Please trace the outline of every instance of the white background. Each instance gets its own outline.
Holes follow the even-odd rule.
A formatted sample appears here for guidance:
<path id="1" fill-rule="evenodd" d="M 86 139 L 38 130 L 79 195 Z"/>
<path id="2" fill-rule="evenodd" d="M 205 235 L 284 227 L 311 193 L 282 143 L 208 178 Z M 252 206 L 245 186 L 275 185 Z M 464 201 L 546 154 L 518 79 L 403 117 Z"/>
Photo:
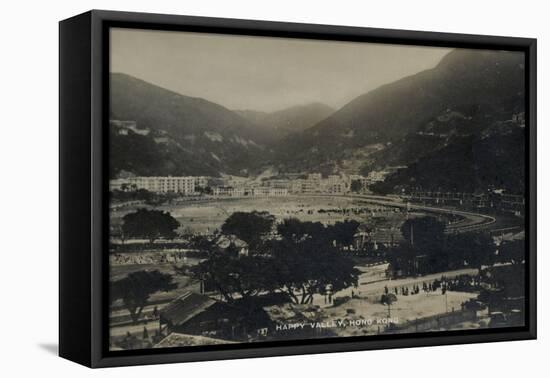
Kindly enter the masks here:
<path id="1" fill-rule="evenodd" d="M 248 377 L 333 377 L 337 376 L 366 377 L 398 376 L 407 377 L 499 377 L 544 376 L 550 359 L 549 327 L 544 315 L 548 314 L 548 302 L 542 299 L 548 288 L 550 268 L 545 253 L 548 246 L 546 214 L 550 213 L 550 204 L 544 189 L 548 187 L 549 175 L 544 164 L 550 162 L 548 121 L 549 81 L 548 71 L 550 44 L 549 10 L 544 9 L 546 1 L 469 1 L 378 0 L 374 1 L 302 1 L 298 0 L 260 1 L 221 0 L 183 1 L 142 0 L 122 1 L 11 1 L 2 2 L 0 91 L 1 103 L 0 155 L 1 173 L 0 214 L 2 245 L 0 255 L 0 375 L 5 377 L 54 375 L 58 377 L 105 376 L 151 377 L 155 376 Z M 537 37 L 538 45 L 539 224 L 539 341 L 531 341 L 317 355 L 170 365 L 90 370 L 57 357 L 58 171 L 58 21 L 93 8 L 239 18 L 450 32 Z"/>

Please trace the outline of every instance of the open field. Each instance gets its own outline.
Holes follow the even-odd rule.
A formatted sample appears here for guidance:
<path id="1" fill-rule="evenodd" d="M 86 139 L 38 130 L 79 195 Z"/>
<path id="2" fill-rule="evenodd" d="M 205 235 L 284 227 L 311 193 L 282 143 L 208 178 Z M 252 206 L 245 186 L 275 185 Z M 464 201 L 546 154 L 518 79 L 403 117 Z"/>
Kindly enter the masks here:
<path id="1" fill-rule="evenodd" d="M 449 216 L 458 216 L 463 218 L 447 227 L 449 232 L 473 231 L 483 229 L 487 230 L 513 226 L 522 223 L 520 218 L 502 215 L 497 217 L 449 208 L 409 204 L 392 197 L 361 195 L 315 195 L 311 194 L 280 197 L 223 198 L 210 198 L 202 200 L 188 201 L 162 205 L 154 208 L 170 212 L 181 224 L 179 232 L 210 233 L 219 228 L 228 216 L 237 211 L 245 212 L 260 211 L 266 211 L 273 215 L 279 220 L 292 217 L 304 221 L 317 221 L 328 224 L 349 219 L 353 219 L 361 222 L 367 220 L 378 223 L 386 227 L 398 227 L 404 218 L 404 211 L 409 210 L 409 216 L 423 215 L 429 213 L 443 218 Z M 135 205 L 116 210 L 111 212 L 111 225 L 117 226 L 125 214 L 135 211 L 137 207 L 151 207 L 146 205 Z"/>
<path id="2" fill-rule="evenodd" d="M 159 206 L 154 209 L 169 211 L 181 224 L 180 231 L 190 231 L 198 233 L 209 233 L 220 227 L 227 217 L 237 211 L 245 212 L 260 211 L 266 211 L 273 215 L 279 220 L 292 217 L 305 221 L 318 221 L 328 224 L 349 219 L 363 221 L 367 218 L 383 218 L 388 222 L 403 220 L 403 215 L 399 209 L 377 204 L 370 204 L 358 198 L 338 196 L 287 196 L 289 197 L 241 198 L 213 199 L 201 201 L 191 201 Z M 111 221 L 113 225 L 118 224 L 124 215 L 135 210 L 135 207 L 129 207 L 111 213 Z M 363 213 L 356 214 L 352 212 L 343 213 L 342 210 L 354 210 L 363 210 Z"/>

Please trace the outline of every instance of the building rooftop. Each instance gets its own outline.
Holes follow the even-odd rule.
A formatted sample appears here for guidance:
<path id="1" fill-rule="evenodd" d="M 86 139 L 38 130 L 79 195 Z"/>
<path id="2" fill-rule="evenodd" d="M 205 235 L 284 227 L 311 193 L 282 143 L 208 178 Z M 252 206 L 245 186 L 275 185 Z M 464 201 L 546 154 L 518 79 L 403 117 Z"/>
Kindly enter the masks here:
<path id="1" fill-rule="evenodd" d="M 173 347 L 192 346 L 209 345 L 226 344 L 230 344 L 234 342 L 221 339 L 213 338 L 202 336 L 193 335 L 177 333 L 172 333 L 160 341 L 160 342 L 153 346 L 153 348 L 162 348 Z"/>
<path id="2" fill-rule="evenodd" d="M 183 324 L 197 315 L 201 313 L 216 303 L 215 300 L 200 294 L 190 292 L 186 292 L 166 306 L 165 308 L 161 310 L 161 322 L 170 322 L 173 326 L 177 326 Z"/>

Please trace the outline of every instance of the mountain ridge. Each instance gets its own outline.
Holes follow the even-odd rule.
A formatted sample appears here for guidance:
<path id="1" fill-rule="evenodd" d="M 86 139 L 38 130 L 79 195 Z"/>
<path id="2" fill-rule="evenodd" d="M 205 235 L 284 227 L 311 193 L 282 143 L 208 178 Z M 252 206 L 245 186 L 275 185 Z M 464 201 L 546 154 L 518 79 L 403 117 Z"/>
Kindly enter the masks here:
<path id="1" fill-rule="evenodd" d="M 182 95 L 126 74 L 114 73 L 110 75 L 110 119 L 136 122 L 136 130 L 117 131 L 113 138 L 111 160 L 111 176 L 116 177 L 122 170 L 138 175 L 150 172 L 150 168 L 146 164 L 154 165 L 164 174 L 176 175 L 197 174 L 203 169 L 205 174 L 217 176 L 223 173 L 238 174 L 247 174 L 247 160 L 255 160 L 265 149 L 264 145 L 271 137 L 247 120 L 220 105 L 201 98 Z M 131 144 L 137 145 L 159 155 L 164 162 L 143 161 L 141 165 L 135 163 L 136 158 L 132 154 Z M 148 135 L 136 135 L 138 129 L 151 131 Z M 120 144 L 130 144 L 126 146 Z"/>
<path id="2" fill-rule="evenodd" d="M 450 51 L 435 67 L 381 86 L 356 98 L 334 113 L 311 128 L 287 138 L 274 147 L 276 154 L 268 163 L 284 171 L 321 170 L 329 173 L 341 169 L 347 160 L 354 158 L 354 152 L 370 145 L 381 144 L 385 147 L 401 143 L 403 139 L 413 134 L 429 130 L 435 124 L 441 128 L 444 123 L 437 120 L 452 112 L 463 115 L 464 120 L 455 122 L 448 130 L 438 130 L 439 134 L 478 133 L 495 122 L 509 119 L 513 114 L 524 110 L 524 80 L 523 55 L 513 52 L 459 50 Z M 372 164 L 372 157 L 365 157 L 364 165 Z M 398 164 L 406 164 L 411 162 L 401 160 Z"/>
<path id="3" fill-rule="evenodd" d="M 452 172 L 441 168 L 450 163 L 465 178 L 470 161 L 454 156 L 467 150 L 467 142 L 486 147 L 501 164 L 517 167 L 516 162 L 506 162 L 507 157 L 499 152 L 497 142 L 505 143 L 516 160 L 521 148 L 508 139 L 513 135 L 518 137 L 517 124 L 509 124 L 511 118 L 525 111 L 525 75 L 523 54 L 513 52 L 456 49 L 447 54 L 435 67 L 384 85 L 357 97 L 336 111 L 323 104 L 315 103 L 297 106 L 270 113 L 247 110 L 233 111 L 204 99 L 181 95 L 124 74 L 113 74 L 111 82 L 111 115 L 113 119 L 134 120 L 138 128 L 152 131 L 147 135 L 139 135 L 139 130 L 126 130 L 123 136 L 119 126 L 113 126 L 113 175 L 127 170 L 135 174 L 147 174 L 153 171 L 165 175 L 206 175 L 217 176 L 221 174 L 252 175 L 268 169 L 281 173 L 361 173 L 365 175 L 374 170 L 383 170 L 391 166 L 401 166 L 400 171 L 389 176 L 384 191 L 419 185 L 415 178 L 427 180 L 430 170 L 441 176 L 440 183 L 452 186 Z M 500 179 L 487 180 L 489 164 L 478 164 L 475 181 L 479 185 L 499 185 Z M 140 163 L 132 162 L 132 144 L 143 150 L 149 158 Z M 502 177 L 513 180 L 511 173 L 504 168 Z M 480 154 L 485 159 L 491 159 L 491 154 Z M 428 183 L 419 183 L 422 188 L 430 187 Z M 152 161 L 155 155 L 161 156 L 157 161 Z M 483 134 L 488 130 L 492 130 L 488 137 Z"/>
<path id="4" fill-rule="evenodd" d="M 293 106 L 273 112 L 266 112 L 251 110 L 233 110 L 239 115 L 247 119 L 256 125 L 265 129 L 273 132 L 275 141 L 296 132 L 302 131 L 313 126 L 333 113 L 335 110 L 326 104 L 319 102 L 314 102 L 306 104 Z"/>

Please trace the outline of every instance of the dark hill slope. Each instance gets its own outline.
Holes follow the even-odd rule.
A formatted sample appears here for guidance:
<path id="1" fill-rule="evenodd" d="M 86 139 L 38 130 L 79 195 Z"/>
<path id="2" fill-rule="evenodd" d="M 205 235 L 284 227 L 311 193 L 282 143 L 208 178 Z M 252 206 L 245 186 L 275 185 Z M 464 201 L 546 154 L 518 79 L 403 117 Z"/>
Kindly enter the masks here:
<path id="1" fill-rule="evenodd" d="M 322 103 L 311 103 L 311 104 L 295 106 L 285 109 L 269 113 L 247 110 L 237 111 L 235 112 L 262 128 L 273 133 L 274 140 L 279 140 L 291 134 L 302 131 L 315 125 L 333 113 L 334 109 Z"/>
<path id="2" fill-rule="evenodd" d="M 222 106 L 203 99 L 184 96 L 124 74 L 112 74 L 110 83 L 111 99 L 110 118 L 114 120 L 135 121 L 138 129 L 149 131 L 146 136 L 129 130 L 126 135 L 117 131 L 111 141 L 112 176 L 116 176 L 123 169 L 139 175 L 151 173 L 171 175 L 194 174 L 205 174 L 217 176 L 221 173 L 241 174 L 246 171 L 249 161 L 254 161 L 264 150 L 263 143 L 271 138 L 265 132 L 247 120 Z M 159 160 L 154 162 L 150 159 Z"/>
<path id="3" fill-rule="evenodd" d="M 423 131 L 445 137 L 459 134 L 464 135 L 477 134 L 495 122 L 509 119 L 513 113 L 523 111 L 524 101 L 524 69 L 523 55 L 515 52 L 505 52 L 466 50 L 457 49 L 448 54 L 436 67 L 383 86 L 357 98 L 315 126 L 281 141 L 276 149 L 276 157 L 270 163 L 287 170 L 316 170 L 321 165 L 332 164 L 337 168 L 339 160 L 350 158 L 357 149 L 373 144 L 379 143 L 385 146 L 408 142 L 407 137 Z M 429 152 L 449 143 L 438 138 L 431 141 L 422 141 L 427 144 L 423 152 Z M 394 163 L 408 164 L 416 155 L 406 157 Z M 449 113 L 459 115 L 451 121 L 447 120 Z M 366 158 L 367 165 L 373 162 Z"/>

